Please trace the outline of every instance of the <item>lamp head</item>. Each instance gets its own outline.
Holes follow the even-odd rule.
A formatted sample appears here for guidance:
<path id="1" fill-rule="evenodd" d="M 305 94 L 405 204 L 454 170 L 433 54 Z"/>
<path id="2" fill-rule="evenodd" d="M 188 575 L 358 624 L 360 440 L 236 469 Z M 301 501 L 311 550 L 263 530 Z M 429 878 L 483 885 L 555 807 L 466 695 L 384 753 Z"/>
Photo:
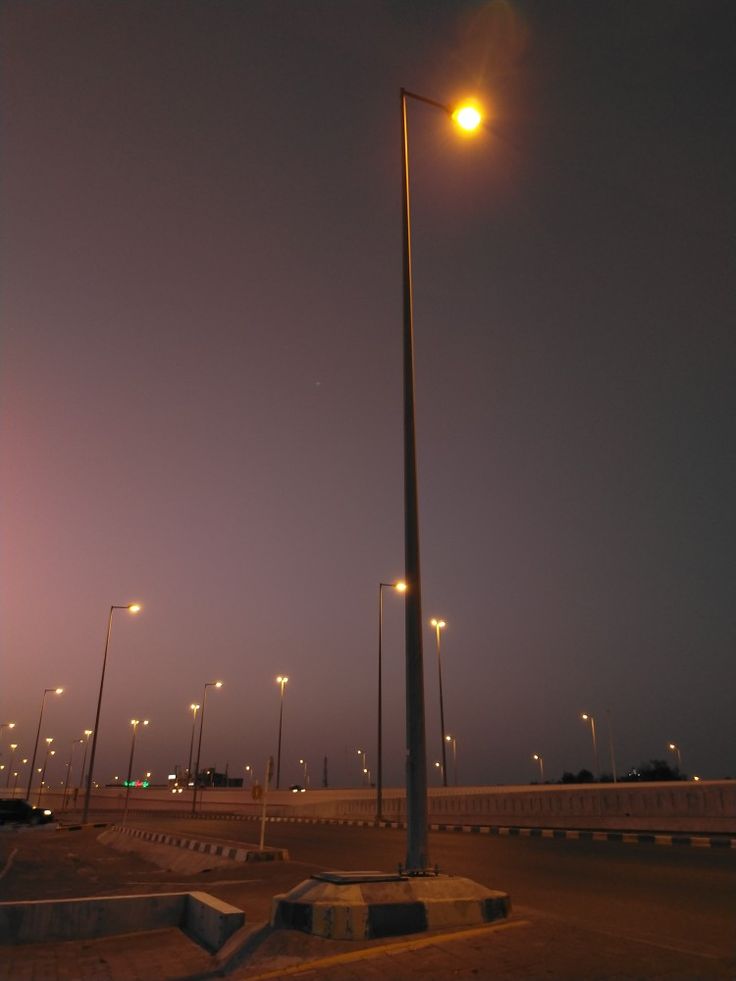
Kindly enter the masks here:
<path id="1" fill-rule="evenodd" d="M 62 687 L 57 687 L 59 688 L 54 689 L 54 693 L 58 695 L 62 694 L 64 690 Z"/>
<path id="2" fill-rule="evenodd" d="M 140 612 L 142 606 L 138 603 L 132 603 L 127 606 L 128 611 L 133 614 Z"/>
<path id="3" fill-rule="evenodd" d="M 481 114 L 477 107 L 469 103 L 467 103 L 457 107 L 452 113 L 452 119 L 462 130 L 468 133 L 476 132 L 482 120 Z"/>
<path id="4" fill-rule="evenodd" d="M 394 584 L 394 588 L 399 592 L 403 593 L 407 591 L 407 586 L 406 582 L 402 581 L 398 581 L 398 582 Z"/>

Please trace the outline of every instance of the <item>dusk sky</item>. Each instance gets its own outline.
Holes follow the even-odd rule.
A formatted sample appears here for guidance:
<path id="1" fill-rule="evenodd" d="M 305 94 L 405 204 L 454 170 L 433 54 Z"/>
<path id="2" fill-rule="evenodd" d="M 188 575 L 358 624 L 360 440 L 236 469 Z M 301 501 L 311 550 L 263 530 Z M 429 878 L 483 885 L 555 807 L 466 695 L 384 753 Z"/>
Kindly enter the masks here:
<path id="1" fill-rule="evenodd" d="M 115 613 L 94 776 L 105 781 L 126 768 L 132 717 L 151 719 L 138 741 L 137 768 L 161 776 L 187 761 L 192 713 L 205 682 L 223 679 L 224 688 L 208 693 L 202 763 L 238 776 L 276 752 L 280 673 L 287 674 L 281 785 L 300 779 L 302 756 L 317 786 L 326 754 L 331 785 L 359 783 L 358 747 L 375 770 L 378 585 L 403 573 L 399 88 L 449 103 L 474 94 L 489 115 L 482 134 L 462 139 L 442 112 L 415 102 L 409 107 L 414 263 L 419 481 L 429 784 L 441 752 L 436 655 L 430 617 L 447 619 L 442 648 L 446 730 L 456 736 L 461 783 L 528 783 L 536 773 L 531 753 L 543 753 L 548 778 L 593 765 L 590 734 L 579 713 L 597 718 L 602 767 L 609 771 L 606 713 L 610 709 L 619 772 L 680 746 L 684 771 L 713 779 L 736 774 L 734 719 L 736 445 L 734 235 L 736 225 L 735 8 L 732 0 L 400 0 L 251 2 L 247 0 L 5 0 L 0 9 L 2 308 L 0 351 L 0 722 L 15 721 L 19 754 L 30 756 L 43 688 L 64 685 L 65 694 L 47 699 L 43 731 L 59 748 L 50 779 L 61 780 L 71 741 L 93 725 L 109 605 L 140 601 L 141 614 Z M 403 600 L 384 593 L 384 781 L 404 784 Z"/>

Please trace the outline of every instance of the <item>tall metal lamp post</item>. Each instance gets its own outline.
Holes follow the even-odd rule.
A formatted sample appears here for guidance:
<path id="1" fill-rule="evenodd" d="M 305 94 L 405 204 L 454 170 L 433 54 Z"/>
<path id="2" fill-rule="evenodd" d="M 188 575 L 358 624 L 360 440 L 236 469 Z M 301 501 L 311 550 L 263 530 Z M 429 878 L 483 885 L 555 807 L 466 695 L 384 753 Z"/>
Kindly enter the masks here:
<path id="1" fill-rule="evenodd" d="M 280 687 L 280 702 L 279 723 L 278 736 L 277 759 L 276 782 L 276 789 L 280 789 L 280 775 L 281 753 L 282 739 L 283 717 L 284 695 L 285 687 L 289 680 L 287 676 L 279 676 L 276 677 L 276 682 Z"/>
<path id="2" fill-rule="evenodd" d="M 97 705 L 90 758 L 82 820 L 82 824 L 86 822 L 88 818 L 96 752 L 102 699 L 107 659 L 111 633 L 114 610 L 126 610 L 132 614 L 137 614 L 142 607 L 137 602 L 125 605 L 114 605 L 110 606 L 108 621 Z"/>
<path id="3" fill-rule="evenodd" d="M 376 822 L 383 821 L 382 808 L 382 791 L 383 787 L 382 764 L 382 643 L 383 621 L 383 588 L 391 588 L 400 593 L 406 593 L 406 582 L 400 581 L 392 584 L 379 582 L 379 618 L 378 641 L 378 697 L 377 730 L 376 809 Z"/>
<path id="4" fill-rule="evenodd" d="M 216 682 L 205 683 L 203 689 L 203 696 L 201 706 L 200 725 L 198 743 L 198 750 L 195 768 L 193 789 L 192 796 L 192 816 L 194 816 L 196 811 L 196 807 L 198 780 L 200 769 L 200 763 L 204 721 L 207 691 L 208 687 L 220 688 L 224 685 L 222 681 L 214 681 Z"/>
<path id="5" fill-rule="evenodd" d="M 411 240 L 411 227 L 407 105 L 409 99 L 440 109 L 468 132 L 478 129 L 481 119 L 479 112 L 473 106 L 452 107 L 401 88 L 400 92 L 403 270 L 403 369 L 404 519 L 405 575 L 407 594 L 405 627 L 406 667 L 406 743 L 407 852 L 405 866 L 408 873 L 421 873 L 429 868 L 426 741 L 422 639 L 422 625 L 416 449 L 413 307 Z"/>
<path id="6" fill-rule="evenodd" d="M 191 771 L 193 751 L 193 746 L 196 722 L 197 713 L 200 708 L 200 705 L 196 703 L 190 703 L 190 709 L 193 714 L 192 728 L 191 732 L 189 753 L 187 769 L 187 783 L 191 782 Z"/>
<path id="7" fill-rule="evenodd" d="M 596 732 L 595 720 L 593 716 L 586 713 L 582 713 L 580 718 L 584 721 L 590 723 L 594 758 L 595 776 L 599 778 L 600 776 L 600 772 L 598 750 Z"/>
<path id="8" fill-rule="evenodd" d="M 141 724 L 141 720 L 135 719 L 131 719 L 130 723 L 132 727 L 132 732 L 131 747 L 129 759 L 129 764 L 127 773 L 124 809 L 122 824 L 125 825 L 128 811 L 130 790 L 132 779 L 133 762 L 135 749 L 138 726 Z M 149 720 L 143 720 L 142 723 L 144 727 L 149 725 Z"/>
<path id="9" fill-rule="evenodd" d="M 44 711 L 46 697 L 49 693 L 53 693 L 59 695 L 63 693 L 63 688 L 59 687 L 57 688 L 46 688 L 43 693 L 38 723 L 30 769 L 26 798 L 30 804 L 31 790 L 38 748 L 39 739 Z"/>
<path id="10" fill-rule="evenodd" d="M 439 619 L 433 618 L 430 622 L 435 631 L 438 669 L 441 735 L 442 757 L 442 770 L 443 786 L 447 788 L 446 746 L 446 736 L 444 722 L 443 691 L 442 676 L 441 653 L 441 632 L 446 626 L 446 621 Z"/>

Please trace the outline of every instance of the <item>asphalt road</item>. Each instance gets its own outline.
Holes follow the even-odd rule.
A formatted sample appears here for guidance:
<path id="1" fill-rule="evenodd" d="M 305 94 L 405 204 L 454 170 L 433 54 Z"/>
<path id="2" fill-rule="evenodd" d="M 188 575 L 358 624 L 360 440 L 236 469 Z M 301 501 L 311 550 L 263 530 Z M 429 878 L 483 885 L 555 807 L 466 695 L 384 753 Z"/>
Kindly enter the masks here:
<path id="1" fill-rule="evenodd" d="M 325 981 L 387 977 L 470 978 L 492 976 L 517 979 L 537 978 L 736 978 L 736 850 L 529 838 L 505 838 L 458 833 L 430 834 L 430 854 L 444 872 L 464 875 L 510 893 L 513 905 L 512 930 L 469 941 L 396 958 L 392 955 L 374 964 L 324 972 Z M 276 823 L 268 825 L 266 844 L 289 848 L 291 861 L 218 865 L 209 859 L 186 864 L 187 871 L 158 867 L 147 847 L 125 852 L 100 842 L 98 829 L 58 833 L 51 829 L 0 833 L 0 901 L 202 889 L 244 910 L 251 924 L 268 920 L 273 896 L 287 890 L 320 869 L 393 869 L 405 855 L 405 831 L 364 827 Z M 252 821 L 176 819 L 135 814 L 130 823 L 197 837 L 253 843 L 259 826 Z M 351 943 L 299 936 L 273 938 L 273 943 L 292 945 L 297 962 L 321 955 L 326 942 L 332 951 L 352 947 Z M 264 966 L 285 951 L 268 949 L 263 950 Z M 39 958 L 66 957 L 62 944 L 56 954 L 41 949 Z M 129 846 L 134 840 L 124 835 L 116 840 Z M 113 956 L 104 944 L 100 956 Z"/>
<path id="2" fill-rule="evenodd" d="M 679 952 L 709 958 L 736 958 L 736 854 L 735 850 L 533 838 L 497 837 L 445 832 L 430 834 L 430 856 L 442 871 L 465 876 L 510 894 L 514 910 L 535 909 L 566 923 Z M 305 877 L 316 868 L 394 870 L 405 854 L 405 831 L 364 827 L 277 823 L 268 825 L 266 844 L 288 848 L 296 871 L 303 865 Z M 246 842 L 256 839 L 257 823 L 228 820 L 141 819 L 136 816 L 136 823 L 187 834 Z"/>

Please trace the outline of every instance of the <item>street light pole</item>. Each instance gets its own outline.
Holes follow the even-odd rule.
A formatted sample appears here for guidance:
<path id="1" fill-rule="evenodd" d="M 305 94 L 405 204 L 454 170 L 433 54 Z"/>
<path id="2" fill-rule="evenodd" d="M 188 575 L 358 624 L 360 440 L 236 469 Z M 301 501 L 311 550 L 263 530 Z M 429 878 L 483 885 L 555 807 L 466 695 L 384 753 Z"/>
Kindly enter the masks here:
<path id="1" fill-rule="evenodd" d="M 450 742 L 452 746 L 453 756 L 453 762 L 454 784 L 456 787 L 458 784 L 457 759 L 456 746 L 456 737 L 446 733 L 445 738 L 445 742 Z"/>
<path id="2" fill-rule="evenodd" d="M 441 648 L 440 633 L 446 626 L 446 622 L 441 619 L 432 618 L 431 625 L 435 630 L 438 668 L 439 688 L 440 719 L 441 727 L 442 763 L 443 786 L 447 787 L 446 745 L 444 719 L 443 694 L 441 656 Z"/>
<path id="3" fill-rule="evenodd" d="M 463 109 L 453 114 L 448 106 L 400 88 L 402 229 L 403 330 L 403 415 L 405 580 L 407 585 L 407 597 L 405 625 L 406 689 L 406 771 L 407 849 L 405 868 L 408 873 L 422 873 L 429 868 L 426 739 L 424 693 L 417 473 L 416 450 L 413 303 L 409 163 L 407 115 L 407 100 L 411 98 L 447 112 L 465 127 L 472 129 L 478 125 L 480 117 L 476 111 L 474 122 L 470 120 L 471 109 Z"/>
<path id="4" fill-rule="evenodd" d="M 51 692 L 59 695 L 63 692 L 63 688 L 50 688 L 44 689 L 38 723 L 31 763 L 27 790 L 26 799 L 30 802 L 32 783 L 42 722 L 44 712 L 46 695 Z"/>
<path id="5" fill-rule="evenodd" d="M 192 728 L 191 732 L 189 753 L 187 771 L 187 783 L 191 782 L 191 770 L 193 751 L 193 746 L 197 713 L 200 708 L 199 704 L 193 703 L 189 705 L 193 715 Z"/>
<path id="6" fill-rule="evenodd" d="M 70 748 L 70 755 L 68 763 L 66 764 L 67 768 L 64 790 L 62 810 L 66 810 L 67 802 L 67 796 L 71 773 L 73 762 L 75 745 L 84 741 L 82 738 L 72 740 Z"/>
<path id="7" fill-rule="evenodd" d="M 200 769 L 201 750 L 206 703 L 207 689 L 210 687 L 221 688 L 223 684 L 222 680 L 209 683 L 205 683 L 203 690 L 203 697 L 201 709 L 197 759 L 195 767 L 194 781 L 192 797 L 192 816 L 194 816 L 196 811 L 196 805 L 198 780 Z"/>
<path id="8" fill-rule="evenodd" d="M 285 686 L 288 682 L 288 677 L 284 676 L 277 676 L 276 681 L 280 686 L 280 703 L 279 724 L 278 737 L 277 760 L 276 785 L 276 789 L 280 789 L 280 771 L 281 757 L 282 735 L 283 720 L 284 692 Z"/>
<path id="9" fill-rule="evenodd" d="M 377 770 L 376 793 L 376 822 L 383 821 L 382 808 L 382 790 L 383 786 L 382 765 L 382 641 L 383 619 L 383 607 L 382 592 L 383 588 L 392 588 L 401 593 L 406 592 L 406 583 L 400 581 L 393 584 L 379 582 L 379 618 L 378 641 L 378 700 L 377 723 Z"/>
<path id="10" fill-rule="evenodd" d="M 598 752 L 596 733 L 595 720 L 593 716 L 586 713 L 582 713 L 580 718 L 584 721 L 590 721 L 593 749 L 595 772 L 595 776 L 600 780 L 600 772 Z"/>
<path id="11" fill-rule="evenodd" d="M 84 730 L 85 743 L 82 763 L 80 787 L 85 785 L 85 772 L 87 756 L 89 745 L 89 738 L 92 734 L 92 730 Z M 75 802 L 76 804 L 76 797 Z"/>
<path id="12" fill-rule="evenodd" d="M 538 763 L 540 772 L 540 782 L 544 784 L 544 769 L 543 756 L 536 753 L 532 755 L 532 759 Z"/>
<path id="13" fill-rule="evenodd" d="M 668 743 L 668 749 L 676 756 L 678 767 L 678 771 L 682 769 L 681 755 L 681 751 L 677 745 L 673 743 Z"/>
<path id="14" fill-rule="evenodd" d="M 41 776 L 38 790 L 37 805 L 38 807 L 40 805 L 41 799 L 49 756 L 54 756 L 56 751 L 51 749 L 51 744 L 53 741 L 53 737 L 49 737 L 45 740 L 47 744 L 47 750 L 45 755 L 43 767 L 41 770 Z"/>
<path id="15" fill-rule="evenodd" d="M 610 709 L 606 709 L 606 715 L 608 731 L 609 747 L 609 751 L 612 773 L 612 780 L 615 785 L 617 782 L 617 771 L 615 755 L 611 714 Z"/>
<path id="16" fill-rule="evenodd" d="M 133 614 L 139 613 L 141 607 L 137 602 L 125 605 L 114 605 L 110 606 L 99 690 L 90 759 L 83 812 L 82 823 L 86 822 L 88 818 L 95 760 L 101 708 L 107 658 L 111 633 L 113 614 L 115 610 L 124 609 Z"/>
<path id="17" fill-rule="evenodd" d="M 129 763 L 126 784 L 126 789 L 124 809 L 122 824 L 125 825 L 128 811 L 130 788 L 132 776 L 132 771 L 137 731 L 140 721 L 137 719 L 131 719 L 131 726 L 133 727 Z M 143 725 L 146 726 L 149 724 L 149 720 L 143 720 Z"/>
<path id="18" fill-rule="evenodd" d="M 9 787 L 11 771 L 12 769 L 15 753 L 18 747 L 18 743 L 11 743 L 10 746 L 11 751 L 10 760 L 8 766 L 8 772 L 6 782 L 6 788 Z"/>

